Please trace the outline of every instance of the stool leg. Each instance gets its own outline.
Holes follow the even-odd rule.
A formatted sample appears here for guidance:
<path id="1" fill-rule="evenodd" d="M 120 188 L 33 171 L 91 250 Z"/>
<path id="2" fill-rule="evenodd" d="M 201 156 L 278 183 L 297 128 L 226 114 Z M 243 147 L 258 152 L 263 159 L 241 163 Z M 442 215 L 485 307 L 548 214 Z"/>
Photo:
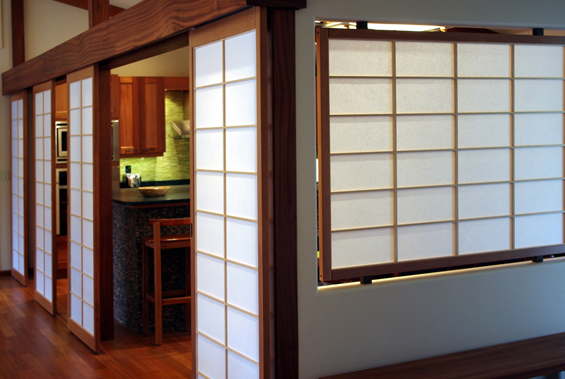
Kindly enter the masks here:
<path id="1" fill-rule="evenodd" d="M 149 284 L 148 253 L 148 249 L 144 242 L 143 244 L 142 249 L 142 321 L 143 335 L 146 336 L 149 334 L 149 313 L 148 301 L 146 297 L 149 292 Z"/>
<path id="2" fill-rule="evenodd" d="M 190 263 L 190 247 L 187 247 L 186 259 L 185 268 L 185 296 L 191 296 L 191 286 Z M 191 318 L 191 308 L 190 303 L 185 303 L 185 327 L 186 331 L 190 331 L 191 323 L 190 316 Z"/>
<path id="3" fill-rule="evenodd" d="M 162 344 L 162 294 L 161 269 L 161 254 L 160 231 L 160 225 L 158 222 L 154 224 L 154 248 L 155 292 L 155 344 L 159 346 Z"/>

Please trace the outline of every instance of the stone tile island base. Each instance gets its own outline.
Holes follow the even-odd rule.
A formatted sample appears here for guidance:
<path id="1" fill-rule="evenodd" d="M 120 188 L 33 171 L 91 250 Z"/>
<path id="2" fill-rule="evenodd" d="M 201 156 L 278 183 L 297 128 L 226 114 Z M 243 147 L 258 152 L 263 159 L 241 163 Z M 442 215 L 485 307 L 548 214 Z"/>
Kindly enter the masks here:
<path id="1" fill-rule="evenodd" d="M 152 235 L 152 228 L 149 224 L 149 219 L 190 217 L 190 206 L 160 206 L 136 209 L 114 203 L 113 207 L 114 281 L 114 317 L 119 321 L 138 334 L 142 334 L 142 238 Z M 185 249 L 162 250 L 162 273 L 163 291 L 179 289 L 184 288 L 185 278 Z M 163 306 L 163 331 L 173 330 L 178 331 L 185 330 L 185 304 Z M 162 234 L 179 234 L 188 232 L 188 226 L 162 227 Z M 149 267 L 150 271 L 150 291 L 153 292 L 154 285 L 152 249 L 150 249 Z M 154 305 L 149 303 L 150 332 L 154 333 Z"/>

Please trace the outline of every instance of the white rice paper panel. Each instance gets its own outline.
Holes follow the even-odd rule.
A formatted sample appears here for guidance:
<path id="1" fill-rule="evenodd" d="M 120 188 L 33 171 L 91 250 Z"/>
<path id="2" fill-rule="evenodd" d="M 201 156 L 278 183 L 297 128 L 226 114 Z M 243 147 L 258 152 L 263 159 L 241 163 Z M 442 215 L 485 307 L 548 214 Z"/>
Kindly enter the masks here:
<path id="1" fill-rule="evenodd" d="M 82 167 L 82 189 L 86 191 L 92 191 L 94 190 L 93 185 L 93 164 L 84 164 L 83 162 Z"/>
<path id="2" fill-rule="evenodd" d="M 208 87 L 195 90 L 195 108 L 196 112 L 195 119 L 195 128 L 223 127 L 224 123 L 224 95 L 223 86 Z"/>
<path id="3" fill-rule="evenodd" d="M 226 215 L 244 218 L 252 220 L 257 220 L 258 216 L 258 207 L 257 176 L 250 174 L 236 174 L 228 173 L 226 176 Z"/>
<path id="4" fill-rule="evenodd" d="M 564 121 L 563 114 L 515 114 L 515 146 L 563 144 L 563 127 Z"/>
<path id="5" fill-rule="evenodd" d="M 329 78 L 330 104 L 330 115 L 363 115 L 386 114 L 392 113 L 392 79 L 373 79 L 341 78 Z"/>
<path id="6" fill-rule="evenodd" d="M 467 254 L 503 250 L 507 250 L 511 248 L 511 222 L 509 218 L 501 218 L 499 219 L 494 219 L 467 221 L 459 222 L 459 254 Z"/>
<path id="7" fill-rule="evenodd" d="M 516 148 L 514 153 L 515 155 L 515 180 L 537 179 L 550 178 L 558 178 L 563 177 L 563 147 L 538 147 L 536 148 Z"/>
<path id="8" fill-rule="evenodd" d="M 450 76 L 454 75 L 454 43 L 410 42 L 396 42 L 396 76 L 431 76 L 435 77 Z"/>
<path id="9" fill-rule="evenodd" d="M 486 150 L 458 151 L 458 177 L 459 183 L 471 183 L 488 182 L 507 181 L 511 179 L 510 149 L 489 149 Z"/>
<path id="10" fill-rule="evenodd" d="M 519 214 L 536 213 L 554 211 L 563 211 L 563 180 L 552 180 L 550 181 L 519 182 L 515 184 L 515 213 Z"/>
<path id="11" fill-rule="evenodd" d="M 196 204 L 197 208 L 195 209 L 222 214 L 224 213 L 224 203 L 223 199 L 224 195 L 224 174 L 220 173 L 216 173 L 197 171 L 196 174 L 196 179 L 197 190 L 196 194 L 197 198 Z"/>
<path id="12" fill-rule="evenodd" d="M 197 252 L 197 264 L 198 268 L 197 283 L 197 289 L 201 292 L 223 301 L 225 298 L 225 286 L 224 261 Z"/>
<path id="13" fill-rule="evenodd" d="M 382 41 L 349 40 L 345 39 L 331 39 L 328 41 L 329 71 L 329 76 L 392 76 L 392 42 Z"/>
<path id="14" fill-rule="evenodd" d="M 256 76 L 256 31 L 253 31 L 234 37 L 225 40 L 225 81 L 231 81 Z"/>
<path id="15" fill-rule="evenodd" d="M 201 294 L 197 294 L 198 304 L 198 331 L 215 340 L 223 344 L 225 343 L 225 305 L 222 303 Z"/>
<path id="16" fill-rule="evenodd" d="M 398 116 L 396 128 L 397 146 L 397 150 L 418 150 L 441 149 L 449 149 L 454 148 L 454 116 Z"/>
<path id="17" fill-rule="evenodd" d="M 227 303 L 251 313 L 257 315 L 259 314 L 259 300 L 258 296 L 259 292 L 259 282 L 258 271 L 253 269 L 241 266 L 241 265 L 227 262 Z"/>
<path id="18" fill-rule="evenodd" d="M 254 79 L 228 84 L 225 85 L 225 98 L 226 126 L 234 126 L 253 125 L 257 124 L 257 85 L 255 79 Z"/>
<path id="19" fill-rule="evenodd" d="M 257 173 L 257 127 L 247 127 L 245 128 L 231 128 L 226 130 L 226 170 L 229 171 Z"/>
<path id="20" fill-rule="evenodd" d="M 510 45 L 504 44 L 473 44 L 459 43 L 457 46 L 457 66 L 458 76 L 463 77 L 510 77 L 511 73 L 511 49 Z"/>
<path id="21" fill-rule="evenodd" d="M 383 228 L 379 229 L 373 229 L 332 233 L 331 251 L 332 269 L 347 267 L 351 267 L 390 262 L 394 261 L 394 229 L 390 228 Z"/>
<path id="22" fill-rule="evenodd" d="M 453 220 L 455 216 L 455 197 L 454 195 L 455 189 L 451 187 L 440 187 L 438 188 L 412 189 L 406 190 L 398 190 L 397 201 L 398 224 L 417 223 L 421 222 L 442 221 Z"/>
<path id="23" fill-rule="evenodd" d="M 459 219 L 464 219 L 499 216 L 510 215 L 511 209 L 511 188 L 509 183 L 500 183 L 498 184 L 490 184 L 480 185 L 462 186 L 458 187 L 458 195 Z"/>
<path id="24" fill-rule="evenodd" d="M 94 276 L 94 259 L 93 250 L 86 247 L 82 247 L 83 263 L 83 268 L 82 266 L 83 273 L 92 277 Z"/>
<path id="25" fill-rule="evenodd" d="M 439 224 L 430 224 L 411 226 L 398 227 L 398 261 L 404 261 L 429 258 L 449 256 L 453 256 L 455 251 L 454 244 L 455 232 L 453 223 L 443 223 Z"/>
<path id="26" fill-rule="evenodd" d="M 564 53 L 563 46 L 553 45 L 515 45 L 514 50 L 514 67 L 516 77 L 564 77 L 563 57 Z"/>
<path id="27" fill-rule="evenodd" d="M 392 151 L 393 147 L 393 121 L 392 117 L 386 116 L 367 116 L 363 117 L 330 117 L 330 153 L 351 152 L 365 152 Z"/>
<path id="28" fill-rule="evenodd" d="M 231 378 L 260 379 L 259 366 L 245 359 L 230 351 L 228 351 L 228 377 Z"/>
<path id="29" fill-rule="evenodd" d="M 71 304 L 70 317 L 76 321 L 79 325 L 82 325 L 82 302 L 79 297 L 78 297 L 73 294 L 70 295 L 71 300 Z"/>
<path id="30" fill-rule="evenodd" d="M 198 87 L 221 83 L 223 80 L 223 43 L 220 41 L 204 46 L 195 49 L 195 86 Z"/>
<path id="31" fill-rule="evenodd" d="M 398 153 L 397 158 L 397 183 L 398 187 L 424 186 L 431 185 L 442 185 L 454 183 L 454 171 L 453 152 L 426 152 Z"/>
<path id="32" fill-rule="evenodd" d="M 256 362 L 259 362 L 259 322 L 258 318 L 247 314 L 228 306 L 227 309 L 227 331 L 228 347 L 249 358 Z"/>
<path id="33" fill-rule="evenodd" d="M 458 82 L 458 112 L 509 112 L 511 109 L 511 84 L 510 80 L 480 79 L 460 79 Z"/>
<path id="34" fill-rule="evenodd" d="M 458 144 L 459 148 L 498 147 L 510 146 L 511 142 L 511 116 L 503 114 L 487 115 L 458 115 Z"/>
<path id="35" fill-rule="evenodd" d="M 235 219 L 227 217 L 226 220 L 226 232 L 227 244 L 226 249 L 227 259 L 257 268 L 258 266 L 258 224 L 254 222 Z"/>
<path id="36" fill-rule="evenodd" d="M 197 340 L 198 354 L 196 354 L 198 371 L 207 376 L 205 378 L 218 379 L 226 379 L 225 348 L 205 337 L 201 335 L 197 335 Z"/>
<path id="37" fill-rule="evenodd" d="M 83 320 L 82 325 L 89 333 L 93 335 L 94 333 L 94 310 L 91 306 L 84 302 L 83 303 L 83 311 L 82 309 L 83 316 Z"/>
<path id="38" fill-rule="evenodd" d="M 515 112 L 541 111 L 563 111 L 563 97 L 564 85 L 563 80 L 522 80 L 515 80 Z"/>
<path id="39" fill-rule="evenodd" d="M 360 155 L 338 155 L 330 157 L 331 187 L 331 191 L 351 190 L 393 188 L 393 158 L 392 154 L 364 154 Z"/>
<path id="40" fill-rule="evenodd" d="M 204 130 L 196 130 L 196 139 L 199 143 L 196 143 L 196 170 L 223 170 L 224 162 L 224 133 L 222 129 L 208 129 Z"/>
<path id="41" fill-rule="evenodd" d="M 454 112 L 454 81 L 449 79 L 397 79 L 396 90 L 396 109 L 398 114 L 415 113 L 450 113 Z"/>
<path id="42" fill-rule="evenodd" d="M 381 226 L 394 224 L 394 193 L 391 191 L 373 191 L 369 192 L 349 193 L 331 194 L 331 226 L 332 230 L 338 229 Z"/>
<path id="43" fill-rule="evenodd" d="M 553 214 L 548 214 L 524 216 L 515 217 L 515 248 L 522 248 L 538 246 L 561 244 L 563 243 L 563 213 L 557 213 Z"/>
<path id="44" fill-rule="evenodd" d="M 221 216 L 208 214 L 200 212 L 196 212 L 196 222 L 198 226 L 196 233 L 196 249 L 199 251 L 214 255 L 220 258 L 224 258 L 224 218 Z"/>

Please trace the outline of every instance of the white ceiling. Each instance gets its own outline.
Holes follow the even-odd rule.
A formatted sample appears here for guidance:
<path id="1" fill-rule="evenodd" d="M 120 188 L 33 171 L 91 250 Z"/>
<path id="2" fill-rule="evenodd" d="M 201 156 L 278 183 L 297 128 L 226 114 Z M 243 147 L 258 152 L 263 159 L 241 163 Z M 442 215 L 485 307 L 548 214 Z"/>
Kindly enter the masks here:
<path id="1" fill-rule="evenodd" d="M 111 5 L 126 9 L 142 1 L 143 0 L 110 0 L 110 3 Z"/>

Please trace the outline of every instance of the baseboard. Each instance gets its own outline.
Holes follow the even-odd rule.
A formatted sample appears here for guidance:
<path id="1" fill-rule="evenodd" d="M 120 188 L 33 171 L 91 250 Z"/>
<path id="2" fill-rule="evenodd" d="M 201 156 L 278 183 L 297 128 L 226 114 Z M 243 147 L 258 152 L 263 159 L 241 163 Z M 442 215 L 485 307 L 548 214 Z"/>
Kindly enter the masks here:
<path id="1" fill-rule="evenodd" d="M 7 270 L 3 271 L 0 271 L 0 276 L 7 276 L 11 275 L 11 270 Z"/>

